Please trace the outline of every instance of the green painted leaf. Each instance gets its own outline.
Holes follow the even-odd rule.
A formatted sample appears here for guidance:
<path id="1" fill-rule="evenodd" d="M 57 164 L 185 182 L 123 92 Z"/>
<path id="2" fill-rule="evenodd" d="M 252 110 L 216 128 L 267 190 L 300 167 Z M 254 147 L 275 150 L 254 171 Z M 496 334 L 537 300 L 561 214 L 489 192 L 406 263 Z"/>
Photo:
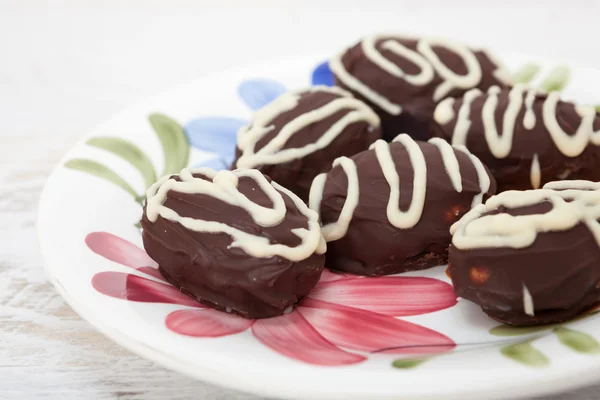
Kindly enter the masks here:
<path id="1" fill-rule="evenodd" d="M 122 188 L 135 198 L 138 196 L 131 186 L 117 174 L 106 166 L 94 161 L 86 159 L 71 159 L 64 164 L 65 167 L 75 170 L 85 172 L 108 181 Z"/>
<path id="2" fill-rule="evenodd" d="M 503 355 L 515 361 L 528 366 L 537 367 L 543 367 L 548 365 L 550 361 L 543 353 L 533 347 L 529 341 L 528 341 L 502 347 L 500 350 Z"/>
<path id="3" fill-rule="evenodd" d="M 517 327 L 509 325 L 502 324 L 490 329 L 489 333 L 496 336 L 516 336 L 527 335 L 547 331 L 560 327 L 565 324 L 579 321 L 584 320 L 600 312 L 600 309 L 597 310 L 589 311 L 578 316 L 564 323 L 558 324 L 550 324 L 538 326 L 526 327 Z"/>
<path id="4" fill-rule="evenodd" d="M 505 324 L 501 324 L 489 330 L 490 334 L 497 336 L 518 336 L 531 334 L 540 332 L 547 331 L 556 325 L 547 325 L 528 327 L 517 327 Z"/>
<path id="5" fill-rule="evenodd" d="M 570 69 L 566 66 L 560 66 L 553 69 L 544 80 L 541 84 L 540 87 L 547 92 L 554 91 L 559 91 L 563 89 L 567 84 L 569 80 L 570 76 Z"/>
<path id="6" fill-rule="evenodd" d="M 600 112 L 600 105 L 596 105 L 595 108 L 597 112 Z"/>
<path id="7" fill-rule="evenodd" d="M 428 360 L 426 359 L 397 359 L 393 361 L 392 365 L 394 368 L 403 369 L 410 369 L 414 368 L 418 366 L 424 362 Z"/>
<path id="8" fill-rule="evenodd" d="M 145 187 L 148 187 L 156 181 L 156 176 L 153 164 L 144 152 L 139 147 L 128 141 L 120 138 L 110 137 L 95 137 L 88 140 L 87 144 L 104 150 L 112 153 L 120 157 L 139 170 L 144 180 Z"/>
<path id="9" fill-rule="evenodd" d="M 135 200 L 143 206 L 146 199 L 146 195 L 145 193 L 139 196 L 137 196 Z"/>
<path id="10" fill-rule="evenodd" d="M 513 76 L 513 81 L 516 85 L 516 83 L 527 83 L 531 81 L 539 72 L 540 66 L 536 64 L 526 64 L 519 69 Z"/>
<path id="11" fill-rule="evenodd" d="M 600 345 L 595 338 L 588 334 L 563 327 L 554 329 L 556 330 L 554 331 L 561 343 L 575 351 L 588 354 L 600 354 Z"/>
<path id="12" fill-rule="evenodd" d="M 161 143 L 163 149 L 165 165 L 163 175 L 178 173 L 187 166 L 189 156 L 190 148 L 188 140 L 182 127 L 174 120 L 162 114 L 155 113 L 149 116 L 149 121 L 156 133 Z"/>

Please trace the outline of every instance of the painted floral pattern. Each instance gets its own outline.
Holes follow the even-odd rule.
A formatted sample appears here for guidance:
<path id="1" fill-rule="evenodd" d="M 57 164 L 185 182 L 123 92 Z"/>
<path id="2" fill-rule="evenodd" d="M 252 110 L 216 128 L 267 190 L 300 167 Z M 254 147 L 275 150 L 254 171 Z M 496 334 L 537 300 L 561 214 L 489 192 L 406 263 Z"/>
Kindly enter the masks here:
<path id="1" fill-rule="evenodd" d="M 600 355 L 600 344 L 592 335 L 572 328 L 570 325 L 578 321 L 584 320 L 600 312 L 600 306 L 597 306 L 592 309 L 568 322 L 528 327 L 516 327 L 503 324 L 490 329 L 490 334 L 502 337 L 522 337 L 523 339 L 514 343 L 501 347 L 500 351 L 503 356 L 527 366 L 536 367 L 545 367 L 550 363 L 550 359 L 540 350 L 533 345 L 536 340 L 549 335 L 554 334 L 562 345 L 577 353 L 591 355 Z"/>
<path id="2" fill-rule="evenodd" d="M 147 154 L 135 144 L 119 137 L 99 136 L 87 140 L 86 144 L 117 156 L 138 170 L 147 189 L 159 176 L 178 173 L 188 165 L 191 147 L 212 155 L 196 166 L 208 167 L 218 170 L 227 169 L 233 161 L 235 154 L 237 131 L 249 121 L 229 116 L 204 116 L 189 121 L 182 126 L 175 120 L 163 114 L 156 113 L 148 116 L 148 121 L 161 144 L 164 157 L 164 167 L 162 171 L 157 171 Z M 244 79 L 238 86 L 238 97 L 253 111 L 259 109 L 272 101 L 287 90 L 283 84 L 268 78 Z M 83 172 L 112 183 L 130 194 L 141 205 L 145 195 L 138 192 L 124 179 L 108 165 L 86 158 L 75 158 L 67 161 L 64 166 L 70 169 Z M 322 62 L 315 67 L 310 75 L 312 85 L 334 85 L 334 79 L 327 62 Z"/>
<path id="3" fill-rule="evenodd" d="M 270 319 L 250 320 L 205 307 L 166 282 L 158 270 L 155 262 L 140 248 L 121 238 L 106 232 L 92 232 L 86 238 L 86 244 L 91 251 L 111 261 L 133 269 L 135 273 L 108 271 L 96 273 L 91 280 L 94 289 L 105 295 L 131 302 L 177 304 L 181 308 L 166 315 L 165 324 L 168 329 L 182 335 L 202 338 L 221 337 L 249 330 L 260 343 L 281 354 L 296 360 L 316 365 L 333 366 L 361 363 L 372 353 L 403 355 L 444 353 L 456 347 L 454 341 L 442 333 L 396 317 L 420 315 L 449 308 L 456 304 L 456 297 L 450 284 L 433 278 L 392 276 L 388 277 L 368 278 L 325 272 L 317 286 L 292 312 Z"/>

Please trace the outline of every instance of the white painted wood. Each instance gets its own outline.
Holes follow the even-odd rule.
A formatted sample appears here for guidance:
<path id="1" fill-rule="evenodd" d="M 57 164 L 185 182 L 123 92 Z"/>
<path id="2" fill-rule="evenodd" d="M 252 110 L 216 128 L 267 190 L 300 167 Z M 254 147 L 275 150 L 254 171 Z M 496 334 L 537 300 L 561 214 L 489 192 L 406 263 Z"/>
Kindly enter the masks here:
<path id="1" fill-rule="evenodd" d="M 490 3 L 476 1 L 367 1 L 351 0 L 327 2 L 312 0 L 282 2 L 277 0 L 143 1 L 63 1 L 50 5 L 43 1 L 0 1 L 0 398 L 184 399 L 258 399 L 252 396 L 191 380 L 131 354 L 99 334 L 69 308 L 46 280 L 36 239 L 35 220 L 40 191 L 53 166 L 87 129 L 133 102 L 206 73 L 257 60 L 309 52 L 314 44 L 333 50 L 372 30 L 446 34 L 458 39 L 507 50 L 545 54 L 600 66 L 600 57 L 594 42 L 600 40 L 599 1 L 514 1 Z M 582 400 L 600 398 L 600 385 L 551 398 Z"/>

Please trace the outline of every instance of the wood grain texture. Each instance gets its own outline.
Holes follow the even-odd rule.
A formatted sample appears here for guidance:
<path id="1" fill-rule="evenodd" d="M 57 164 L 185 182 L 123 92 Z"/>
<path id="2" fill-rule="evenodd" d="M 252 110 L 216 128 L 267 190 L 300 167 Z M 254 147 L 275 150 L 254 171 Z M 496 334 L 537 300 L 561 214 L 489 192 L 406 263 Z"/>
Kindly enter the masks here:
<path id="1" fill-rule="evenodd" d="M 456 0 L 451 8 L 432 16 L 431 9 L 448 6 L 446 1 L 368 2 L 369 21 L 377 22 L 377 16 L 389 13 L 388 4 L 396 4 L 399 21 L 382 25 L 347 23 L 343 21 L 363 16 L 365 2 L 348 0 L 336 4 L 305 0 L 298 9 L 273 1 L 259 0 L 251 7 L 247 1 L 167 2 L 99 2 L 62 2 L 64 6 L 50 8 L 42 1 L 0 2 L 0 199 L 0 399 L 52 398 L 129 399 L 200 399 L 255 400 L 259 398 L 205 384 L 174 373 L 126 351 L 97 332 L 68 307 L 45 278 L 37 242 L 35 223 L 39 195 L 53 166 L 87 129 L 129 104 L 172 86 L 206 73 L 236 65 L 241 60 L 253 61 L 280 55 L 310 52 L 313 43 L 305 38 L 306 34 L 319 41 L 321 47 L 334 49 L 370 30 L 394 31 L 400 25 L 413 32 L 448 31 L 457 39 L 470 40 L 475 29 L 481 43 L 518 51 L 536 47 L 536 53 L 560 55 L 600 65 L 600 60 L 586 51 L 590 45 L 579 37 L 600 38 L 596 17 L 600 10 L 598 2 L 571 1 L 568 8 L 559 9 L 561 2 L 545 2 L 541 9 L 524 6 L 518 14 L 511 5 L 494 10 L 495 18 L 489 18 L 488 4 Z M 600 398 L 600 386 L 550 398 L 584 400 Z M 529 34 L 534 20 L 538 31 L 548 34 L 547 40 L 539 43 L 539 36 Z M 464 18 L 466 11 L 472 24 L 457 23 L 452 18 Z M 566 37 L 556 28 L 570 22 Z M 506 19 L 516 18 L 506 33 Z M 331 28 L 330 20 L 337 20 L 335 33 Z M 223 48 L 237 49 L 226 56 Z M 340 17 L 340 3 L 347 11 Z M 274 31 L 280 32 L 276 41 L 271 35 Z M 310 29 L 303 21 L 311 17 Z"/>

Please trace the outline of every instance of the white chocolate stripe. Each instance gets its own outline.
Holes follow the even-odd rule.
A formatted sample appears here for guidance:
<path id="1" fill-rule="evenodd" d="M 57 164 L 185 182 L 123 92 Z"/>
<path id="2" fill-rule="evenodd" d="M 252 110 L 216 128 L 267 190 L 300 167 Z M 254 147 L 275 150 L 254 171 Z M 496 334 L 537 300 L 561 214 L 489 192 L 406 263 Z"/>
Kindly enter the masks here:
<path id="1" fill-rule="evenodd" d="M 450 122 L 455 116 L 454 109 L 453 111 L 453 106 L 457 99 L 450 97 L 441 101 L 436 108 L 434 112 L 434 119 L 439 125 L 444 125 Z"/>
<path id="2" fill-rule="evenodd" d="M 274 182 L 270 182 L 257 170 L 214 171 L 208 168 L 191 169 L 183 169 L 179 175 L 180 181 L 176 181 L 169 176 L 164 177 L 149 188 L 147 194 L 146 215 L 149 221 L 154 222 L 160 217 L 176 222 L 190 230 L 206 233 L 225 233 L 232 237 L 231 247 L 239 247 L 251 256 L 259 258 L 278 256 L 294 261 L 304 260 L 314 253 L 322 254 L 325 250 L 324 243 L 319 226 L 318 215 L 307 207 L 297 196 Z M 278 225 L 284 221 L 287 211 L 282 193 L 292 200 L 300 213 L 308 219 L 308 229 L 295 229 L 291 231 L 302 240 L 298 246 L 292 247 L 280 244 L 273 244 L 265 237 L 247 233 L 224 223 L 180 216 L 177 212 L 163 205 L 170 191 L 183 193 L 208 195 L 231 205 L 244 209 L 258 226 L 269 227 Z M 272 208 L 262 206 L 253 202 L 237 189 L 240 177 L 252 178 L 273 204 Z M 193 174 L 199 174 L 211 179 L 207 180 L 194 177 Z"/>
<path id="3" fill-rule="evenodd" d="M 322 197 L 324 193 L 324 189 L 327 177 L 327 172 L 318 175 L 314 178 L 310 188 L 308 205 L 310 209 L 318 213 L 319 213 Z M 334 166 L 337 160 L 337 158 L 334 162 Z"/>
<path id="4" fill-rule="evenodd" d="M 483 106 L 482 111 L 483 118 L 482 119 L 485 137 L 491 152 L 497 158 L 505 158 L 510 152 L 512 145 L 515 125 L 518 114 L 522 106 L 525 89 L 524 85 L 518 84 L 508 93 L 509 101 L 506 110 L 503 116 L 502 129 L 502 133 L 499 135 L 496 125 L 495 116 L 500 90 L 498 87 L 492 87 L 488 92 L 487 98 Z"/>
<path id="5" fill-rule="evenodd" d="M 390 148 L 390 144 L 382 140 L 377 141 L 369 148 L 374 152 L 385 179 L 391 189 L 386 209 L 386 214 L 390 224 L 400 229 L 408 229 L 414 227 L 420 220 L 424 209 L 427 187 L 427 167 L 423 152 L 418 144 L 409 136 L 405 134 L 400 134 L 393 140 L 403 145 L 407 152 L 413 171 L 412 197 L 407 211 L 401 211 L 399 205 L 401 190 L 399 177 Z M 360 198 L 360 191 L 358 173 L 356 164 L 351 158 L 341 157 L 334 162 L 334 167 L 341 164 L 348 181 L 348 187 L 345 201 L 337 221 L 323 226 L 322 231 L 326 241 L 333 241 L 344 237 L 351 222 Z M 454 189 L 458 192 L 462 192 L 462 180 L 458 160 L 454 151 L 461 151 L 468 155 L 477 172 L 481 192 L 474 197 L 473 204 L 479 204 L 483 196 L 490 186 L 490 179 L 482 163 L 462 146 L 454 149 L 440 139 L 433 138 L 429 142 L 440 149 L 441 156 L 447 173 Z M 316 212 L 320 212 L 322 199 L 327 177 L 327 174 L 320 174 L 315 178 L 311 187 L 309 202 L 310 208 Z"/>
<path id="6" fill-rule="evenodd" d="M 440 151 L 445 168 L 446 171 L 454 188 L 458 193 L 462 192 L 462 184 L 459 164 L 455 152 L 453 148 L 449 143 L 444 140 L 440 138 L 433 138 L 429 140 L 429 143 L 434 144 Z"/>
<path id="7" fill-rule="evenodd" d="M 543 189 L 524 191 L 508 191 L 492 197 L 483 205 L 478 205 L 450 228 L 453 235 L 453 245 L 460 249 L 491 248 L 524 248 L 533 244 L 540 232 L 556 232 L 565 231 L 580 223 L 586 224 L 600 247 L 600 240 L 600 183 L 584 181 L 563 181 L 547 183 Z M 482 214 L 503 207 L 511 209 L 535 205 L 543 202 L 550 202 L 552 206 L 551 210 L 545 213 L 513 216 L 506 213 L 487 215 Z"/>
<path id="8" fill-rule="evenodd" d="M 492 63 L 496 65 L 496 69 L 493 74 L 495 78 L 504 84 L 508 86 L 513 84 L 512 77 L 509 71 L 505 66 L 503 60 L 496 56 L 496 54 L 484 48 L 479 50 L 484 53 Z"/>
<path id="9" fill-rule="evenodd" d="M 587 113 L 583 114 L 580 124 L 574 135 L 567 134 L 560 126 L 556 117 L 556 109 L 560 96 L 559 92 L 550 92 L 543 105 L 543 117 L 544 123 L 557 148 L 565 155 L 569 157 L 575 157 L 581 154 L 592 138 L 593 134 L 593 123 L 596 113 Z M 578 111 L 584 110 L 581 107 Z"/>
<path id="10" fill-rule="evenodd" d="M 347 87 L 359 93 L 364 97 L 391 115 L 400 115 L 402 111 L 401 106 L 392 102 L 379 93 L 372 89 L 350 74 L 345 68 L 341 60 L 342 54 L 330 59 L 329 66 L 331 70 L 340 81 Z"/>
<path id="11" fill-rule="evenodd" d="M 482 203 L 483 197 L 487 192 L 490 188 L 491 184 L 491 180 L 489 175 L 483 163 L 464 146 L 460 145 L 456 145 L 452 147 L 454 147 L 457 151 L 461 151 L 469 157 L 472 163 L 476 170 L 478 176 L 478 180 L 480 187 L 480 192 L 473 199 L 471 207 L 474 207 Z"/>
<path id="12" fill-rule="evenodd" d="M 471 124 L 469 117 L 471 110 L 471 103 L 483 93 L 478 89 L 470 89 L 463 97 L 461 106 L 458 111 L 457 118 L 455 125 L 451 143 L 454 145 L 461 145 L 466 146 L 466 140 Z M 451 107 L 455 102 L 442 102 L 439 106 L 447 107 Z M 437 114 L 439 116 L 444 113 L 439 113 L 434 111 L 434 119 Z M 435 121 L 441 124 L 441 121 L 437 120 Z"/>
<path id="13" fill-rule="evenodd" d="M 399 36 L 376 35 L 364 38 L 360 44 L 364 54 L 370 61 L 389 74 L 414 86 L 422 86 L 431 83 L 437 75 L 443 80 L 434 91 L 433 100 L 437 102 L 443 99 L 454 89 L 466 90 L 479 85 L 483 75 L 481 66 L 473 51 L 466 46 L 440 39 L 418 39 L 416 50 L 412 50 L 401 44 L 399 40 L 411 38 Z M 344 85 L 359 93 L 373 103 L 391 115 L 399 115 L 402 111 L 401 105 L 397 104 L 366 85 L 347 71 L 342 62 L 343 51 L 330 61 L 330 69 Z M 460 57 L 466 67 L 467 71 L 464 75 L 457 74 L 441 61 L 431 46 L 444 47 Z M 408 74 L 387 58 L 375 46 L 381 41 L 382 48 L 406 59 L 419 67 L 420 71 L 416 74 Z M 496 69 L 493 74 L 503 83 L 510 83 L 509 74 L 496 58 L 486 53 L 491 62 L 496 63 Z"/>
<path id="14" fill-rule="evenodd" d="M 523 289 L 523 301 L 524 311 L 527 315 L 532 317 L 535 316 L 534 309 L 534 305 L 532 297 L 526 285 L 523 283 L 522 287 Z"/>
<path id="15" fill-rule="evenodd" d="M 387 216 L 390 223 L 394 226 L 401 229 L 407 229 L 416 225 L 420 219 L 424 208 L 426 193 L 427 169 L 424 155 L 419 146 L 408 134 L 400 134 L 392 141 L 400 143 L 406 148 L 409 158 L 413 168 L 413 191 L 411 201 L 407 211 L 401 211 L 399 207 L 400 193 L 400 183 L 398 174 L 391 154 L 389 145 L 381 140 L 375 143 L 375 151 L 384 175 L 390 187 L 390 196 L 387 207 Z"/>
<path id="16" fill-rule="evenodd" d="M 310 89 L 310 91 L 328 91 L 338 94 L 344 94 L 348 97 L 337 98 L 319 108 L 300 115 L 282 127 L 275 137 L 259 150 L 255 151 L 256 143 L 274 128 L 268 125 L 279 112 L 288 111 L 297 105 L 298 97 L 297 93 L 288 93 L 266 106 L 267 110 L 259 110 L 251 125 L 240 129 L 238 136 L 238 146 L 242 153 L 235 164 L 237 168 L 252 168 L 262 165 L 268 165 L 279 164 L 302 158 L 328 146 L 352 123 L 363 121 L 372 126 L 379 126 L 380 122 L 378 116 L 365 104 L 359 100 L 348 96 L 348 92 L 322 87 Z M 290 139 L 290 138 L 306 127 L 329 117 L 344 109 L 352 110 L 337 121 L 314 142 L 299 148 L 282 149 Z M 281 103 L 281 107 L 277 106 Z"/>
<path id="17" fill-rule="evenodd" d="M 501 92 L 498 87 L 491 87 L 486 94 L 473 90 L 466 93 L 458 110 L 451 140 L 452 145 L 466 145 L 468 135 L 471 130 L 471 122 L 470 115 L 473 101 L 479 97 L 486 97 L 481 111 L 483 131 L 489 150 L 496 158 L 501 159 L 507 157 L 512 149 L 518 116 L 521 110 L 525 108 L 522 125 L 527 130 L 532 130 L 536 125 L 536 115 L 533 108 L 538 90 L 534 88 L 528 88 L 523 84 L 517 84 L 508 93 L 508 103 L 503 115 L 502 132 L 498 133 L 495 119 L 499 98 Z M 551 92 L 543 102 L 541 111 L 543 123 L 555 146 L 564 155 L 568 157 L 576 157 L 582 153 L 589 144 L 600 145 L 600 131 L 594 131 L 593 127 L 596 117 L 596 112 L 592 106 L 577 106 L 576 110 L 581 117 L 581 121 L 574 134 L 569 134 L 562 129 L 557 120 L 557 105 L 559 101 L 559 92 Z M 438 105 L 434 113 L 434 118 L 438 124 L 443 125 L 449 123 L 454 116 L 454 101 L 445 100 Z"/>
<path id="18" fill-rule="evenodd" d="M 421 39 L 417 45 L 417 50 L 424 55 L 436 71 L 443 79 L 442 83 L 436 88 L 432 99 L 437 102 L 444 98 L 455 88 L 462 89 L 469 89 L 475 87 L 480 83 L 482 76 L 481 66 L 473 51 L 466 47 L 446 40 L 434 39 L 427 40 Z M 432 49 L 432 45 L 445 48 L 460 56 L 466 67 L 467 71 L 466 75 L 460 75 L 455 73 L 442 62 Z"/>
<path id="19" fill-rule="evenodd" d="M 348 179 L 347 199 L 343 206 L 337 221 L 326 225 L 322 227 L 322 231 L 324 238 L 328 241 L 332 241 L 337 240 L 345 236 L 355 210 L 358 204 L 359 194 L 359 184 L 357 168 L 354 162 L 345 156 L 340 158 L 336 159 L 333 165 L 341 165 Z"/>
<path id="20" fill-rule="evenodd" d="M 275 100 L 255 112 L 252 118 L 252 124 L 255 129 L 250 129 L 250 126 L 246 126 L 239 129 L 237 133 L 237 146 L 241 149 L 251 146 L 253 147 L 264 135 L 275 127 L 269 125 L 273 119 L 282 113 L 294 109 L 298 104 L 300 96 L 297 92 L 289 92 L 280 96 Z"/>
<path id="21" fill-rule="evenodd" d="M 532 130 L 535 126 L 536 122 L 536 118 L 535 114 L 533 110 L 533 106 L 536 96 L 538 92 L 534 89 L 529 89 L 527 93 L 525 100 L 525 108 L 526 110 L 524 116 L 523 122 L 523 126 L 528 130 Z"/>
<path id="22" fill-rule="evenodd" d="M 541 182 L 541 170 L 539 162 L 538 154 L 536 153 L 533 157 L 530 172 L 530 179 L 531 185 L 533 189 L 537 189 L 540 188 Z"/>
<path id="23" fill-rule="evenodd" d="M 398 42 L 394 40 L 387 40 L 382 45 L 383 48 L 407 59 L 419 67 L 421 71 L 417 74 L 412 75 L 406 73 L 395 64 L 387 59 L 376 49 L 375 45 L 379 38 L 375 36 L 371 36 L 364 39 L 361 44 L 365 56 L 391 75 L 405 80 L 409 83 L 416 86 L 422 86 L 432 81 L 435 75 L 432 65 L 419 53 L 409 49 Z"/>

